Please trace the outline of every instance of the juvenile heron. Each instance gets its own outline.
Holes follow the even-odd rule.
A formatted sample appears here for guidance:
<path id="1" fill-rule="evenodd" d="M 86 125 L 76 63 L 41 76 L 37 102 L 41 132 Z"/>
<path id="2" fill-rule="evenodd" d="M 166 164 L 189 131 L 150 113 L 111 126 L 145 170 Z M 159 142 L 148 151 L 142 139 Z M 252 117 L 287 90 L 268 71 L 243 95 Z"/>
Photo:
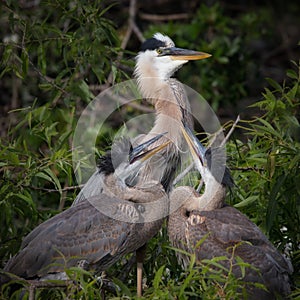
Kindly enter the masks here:
<path id="1" fill-rule="evenodd" d="M 289 275 L 292 271 L 292 266 L 271 243 L 255 224 L 251 222 L 248 218 L 236 209 L 225 204 L 225 198 L 226 186 L 233 184 L 228 168 L 223 168 L 224 176 L 220 183 L 217 179 L 213 169 L 210 169 L 212 156 L 210 150 L 206 150 L 200 143 L 189 128 L 184 128 L 183 132 L 188 144 L 196 166 L 200 173 L 205 185 L 205 191 L 203 195 L 199 195 L 192 187 L 180 187 L 171 192 L 170 202 L 186 201 L 180 208 L 169 216 L 168 232 L 171 243 L 177 248 L 183 249 L 190 253 L 195 253 L 197 261 L 222 256 L 229 258 L 218 262 L 228 269 L 230 268 L 229 259 L 233 256 L 233 267 L 232 271 L 236 277 L 242 278 L 246 285 L 246 289 L 250 299 L 276 299 L 276 296 L 285 297 L 290 293 Z M 247 266 L 244 277 L 241 270 L 237 263 L 236 257 L 240 257 L 245 262 L 251 264 L 256 270 Z M 178 252 L 178 256 L 184 267 L 189 266 L 189 257 Z M 260 283 L 266 286 L 267 291 L 257 288 L 252 283 Z M 199 247 L 199 240 L 204 239 L 203 243 Z"/>
<path id="2" fill-rule="evenodd" d="M 158 160 L 153 159 L 149 159 L 146 164 L 142 167 L 140 178 L 141 181 L 154 180 L 161 182 L 166 191 L 169 192 L 175 175 L 176 170 L 180 164 L 180 150 L 183 140 L 180 128 L 182 122 L 192 127 L 193 122 L 190 111 L 190 106 L 181 83 L 175 79 L 170 77 L 180 68 L 190 60 L 198 60 L 206 58 L 211 54 L 185 49 L 177 48 L 172 40 L 167 36 L 157 32 L 153 37 L 147 40 L 141 45 L 141 49 L 136 58 L 136 62 L 134 74 L 138 84 L 141 95 L 155 107 L 156 117 L 154 126 L 148 134 L 137 138 L 138 143 L 143 142 L 161 133 L 167 132 L 161 139 L 152 144 L 152 148 L 168 141 L 173 141 L 165 149 L 160 152 L 162 159 Z M 72 204 L 76 205 L 86 198 L 97 194 L 101 190 L 102 180 L 96 171 L 85 185 Z"/>
<path id="3" fill-rule="evenodd" d="M 165 192 L 160 183 L 152 181 L 145 184 L 134 184 L 140 168 L 148 159 L 167 145 L 166 143 L 145 152 L 144 149 L 162 137 L 160 135 L 133 149 L 130 153 L 128 162 L 128 140 L 122 140 L 114 148 L 114 153 L 109 152 L 101 158 L 99 166 L 99 175 L 103 180 L 103 191 L 96 196 L 91 197 L 81 203 L 62 212 L 41 224 L 24 238 L 19 252 L 9 260 L 4 269 L 5 272 L 14 274 L 25 279 L 37 280 L 56 279 L 67 279 L 64 269 L 74 266 L 82 266 L 86 269 L 93 270 L 97 273 L 105 270 L 125 254 L 132 252 L 141 247 L 151 238 L 155 235 L 160 228 L 163 220 L 159 218 L 152 222 L 144 222 L 144 205 L 159 198 L 167 199 Z M 8 280 L 2 278 L 2 283 Z"/>

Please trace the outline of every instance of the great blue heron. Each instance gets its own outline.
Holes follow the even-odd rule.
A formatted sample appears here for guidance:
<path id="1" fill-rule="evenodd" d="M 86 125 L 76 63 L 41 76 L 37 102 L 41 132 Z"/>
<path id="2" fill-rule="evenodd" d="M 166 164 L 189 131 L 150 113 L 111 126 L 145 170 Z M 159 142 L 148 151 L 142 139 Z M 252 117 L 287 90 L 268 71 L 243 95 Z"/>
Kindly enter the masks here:
<path id="1" fill-rule="evenodd" d="M 141 247 L 151 238 L 155 235 L 162 225 L 162 216 L 151 222 L 144 222 L 145 204 L 160 198 L 165 200 L 165 209 L 167 209 L 167 196 L 161 184 L 153 181 L 144 184 L 140 183 L 134 185 L 140 168 L 148 159 L 167 145 L 166 143 L 147 151 L 144 149 L 162 137 L 160 135 L 131 150 L 129 162 L 128 153 L 129 148 L 127 140 L 122 140 L 108 153 L 100 159 L 99 174 L 103 180 L 103 191 L 96 196 L 91 197 L 75 206 L 69 208 L 41 224 L 24 238 L 19 252 L 9 260 L 4 269 L 5 272 L 14 274 L 25 279 L 43 280 L 50 279 L 66 279 L 65 268 L 81 265 L 88 269 L 98 272 L 105 270 L 125 254 L 132 252 Z M 2 284 L 9 278 L 1 278 Z"/>
<path id="2" fill-rule="evenodd" d="M 153 37 L 147 40 L 142 44 L 141 49 L 136 58 L 136 64 L 134 73 L 141 95 L 155 107 L 156 115 L 155 124 L 149 133 L 138 137 L 134 140 L 141 143 L 158 134 L 165 133 L 161 139 L 152 144 L 152 148 L 168 141 L 172 141 L 165 149 L 160 152 L 160 159 L 149 159 L 140 171 L 139 182 L 146 182 L 150 180 L 160 181 L 167 193 L 170 191 L 175 174 L 181 162 L 180 154 L 182 153 L 181 149 L 184 140 L 180 128 L 182 122 L 192 127 L 193 121 L 191 115 L 189 102 L 181 83 L 175 79 L 171 77 L 181 66 L 191 60 L 198 60 L 210 57 L 210 54 L 186 49 L 176 48 L 174 42 L 167 36 L 157 32 Z M 75 206 L 90 197 L 98 194 L 102 191 L 103 180 L 98 171 L 96 171 L 87 182 L 84 187 L 73 202 L 72 206 Z M 138 261 L 138 273 L 141 274 L 141 263 Z M 139 275 L 137 280 L 141 280 Z"/>
<path id="3" fill-rule="evenodd" d="M 170 240 L 173 245 L 190 253 L 195 253 L 197 261 L 222 256 L 229 258 L 218 262 L 229 269 L 229 260 L 233 254 L 234 261 L 232 270 L 235 276 L 243 279 L 246 283 L 246 289 L 249 295 L 249 299 L 276 299 L 276 295 L 286 297 L 290 292 L 289 275 L 292 271 L 292 266 L 271 243 L 256 225 L 251 222 L 248 218 L 236 209 L 225 204 L 226 186 L 232 183 L 228 169 L 223 167 L 224 176 L 220 183 L 213 169 L 210 169 L 211 163 L 211 152 L 203 147 L 187 126 L 183 131 L 195 163 L 205 184 L 205 193 L 200 195 L 190 187 L 179 187 L 172 192 L 170 198 L 171 204 L 180 201 L 185 201 L 184 205 L 169 217 L 168 231 Z M 240 267 L 236 264 L 238 256 L 258 270 L 246 266 L 244 277 Z M 178 252 L 178 256 L 185 267 L 189 264 L 189 257 Z M 264 284 L 268 291 L 256 287 L 249 282 Z M 204 239 L 203 243 L 199 245 L 200 239 Z"/>
<path id="4" fill-rule="evenodd" d="M 155 106 L 156 118 L 154 126 L 151 131 L 147 134 L 138 138 L 139 143 L 147 140 L 158 134 L 166 132 L 162 139 L 151 145 L 154 147 L 167 141 L 173 141 L 160 153 L 163 158 L 159 161 L 150 159 L 144 166 L 140 180 L 147 182 L 147 180 L 155 180 L 160 182 L 168 193 L 175 175 L 176 170 L 180 164 L 180 150 L 183 140 L 180 128 L 182 122 L 192 127 L 192 120 L 189 103 L 181 83 L 175 79 L 171 77 L 181 66 L 191 60 L 198 60 L 206 58 L 210 56 L 210 54 L 186 49 L 176 48 L 174 42 L 167 36 L 157 32 L 153 37 L 147 40 L 142 44 L 141 49 L 136 58 L 136 64 L 134 73 L 138 83 L 138 87 L 143 97 Z M 101 190 L 102 180 L 96 171 L 91 177 L 73 202 L 73 206 L 76 205 L 86 198 L 97 194 Z"/>

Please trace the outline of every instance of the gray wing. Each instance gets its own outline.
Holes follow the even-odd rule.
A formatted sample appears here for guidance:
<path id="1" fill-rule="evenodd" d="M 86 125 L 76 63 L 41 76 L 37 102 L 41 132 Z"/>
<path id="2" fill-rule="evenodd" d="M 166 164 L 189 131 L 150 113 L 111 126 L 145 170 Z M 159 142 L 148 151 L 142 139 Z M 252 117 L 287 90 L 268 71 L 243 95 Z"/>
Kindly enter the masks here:
<path id="1" fill-rule="evenodd" d="M 103 188 L 103 174 L 99 173 L 97 169 L 89 179 L 81 190 L 80 192 L 75 199 L 72 204 L 72 206 L 75 206 L 84 201 L 88 198 L 95 196 L 99 196 L 102 192 Z"/>
<path id="2" fill-rule="evenodd" d="M 244 215 L 236 209 L 230 206 L 226 206 L 222 208 L 209 211 L 202 211 L 198 214 L 205 217 L 205 223 L 207 227 L 207 230 L 211 232 L 216 239 L 223 243 L 227 243 L 245 241 L 249 241 L 255 243 L 270 243 L 266 237 L 257 226 L 253 223 Z"/>
<path id="3" fill-rule="evenodd" d="M 206 258 L 212 258 L 218 256 L 226 256 L 230 259 L 232 248 L 229 247 L 236 246 L 234 256 L 239 256 L 244 261 L 259 269 L 259 273 L 253 269 L 247 268 L 244 280 L 251 282 L 260 282 L 265 284 L 272 294 L 277 293 L 284 295 L 289 294 L 290 290 L 289 278 L 288 274 L 292 274 L 292 268 L 290 264 L 269 241 L 256 225 L 236 209 L 230 206 L 210 211 L 204 211 L 192 213 L 190 217 L 200 221 L 188 222 L 188 242 L 191 248 L 195 247 L 198 241 L 208 233 L 210 234 L 196 251 L 196 255 L 199 260 Z M 236 276 L 241 277 L 241 272 L 240 267 L 236 266 L 233 270 Z M 257 289 L 252 291 L 254 295 L 259 295 L 263 292 Z M 229 267 L 229 263 L 225 261 L 224 266 Z"/>
<path id="4" fill-rule="evenodd" d="M 279 252 L 255 224 L 250 221 L 246 216 L 233 207 L 228 206 L 211 211 L 204 211 L 199 214 L 206 217 L 205 223 L 209 232 L 218 240 L 222 243 L 227 244 L 236 243 L 244 241 L 251 242 L 252 246 L 264 252 L 267 257 L 267 259 L 277 266 L 278 270 L 290 273 L 292 272 L 292 268 L 289 262 Z"/>
<path id="5" fill-rule="evenodd" d="M 131 252 L 143 245 L 146 241 L 142 239 L 141 233 L 143 224 L 121 222 L 107 216 L 102 213 L 87 201 L 84 202 L 68 209 L 43 223 L 33 230 L 24 240 L 20 252 L 9 261 L 3 270 L 25 278 L 30 278 L 41 277 L 49 273 L 63 272 L 65 267 L 76 266 L 79 261 L 86 260 L 88 265 L 99 270 L 103 270 L 118 260 L 121 255 Z M 105 197 L 109 200 L 113 199 L 101 194 L 100 202 Z M 122 213 L 124 212 L 116 211 L 116 215 Z"/>

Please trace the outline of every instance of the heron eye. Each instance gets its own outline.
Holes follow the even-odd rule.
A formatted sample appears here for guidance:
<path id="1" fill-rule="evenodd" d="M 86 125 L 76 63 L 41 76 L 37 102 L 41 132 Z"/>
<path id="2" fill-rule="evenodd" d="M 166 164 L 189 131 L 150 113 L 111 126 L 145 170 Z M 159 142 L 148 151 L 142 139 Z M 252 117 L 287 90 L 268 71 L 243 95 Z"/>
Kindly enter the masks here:
<path id="1" fill-rule="evenodd" d="M 158 48 L 160 49 L 156 49 L 156 51 L 158 54 L 162 54 L 163 53 L 162 49 Z"/>

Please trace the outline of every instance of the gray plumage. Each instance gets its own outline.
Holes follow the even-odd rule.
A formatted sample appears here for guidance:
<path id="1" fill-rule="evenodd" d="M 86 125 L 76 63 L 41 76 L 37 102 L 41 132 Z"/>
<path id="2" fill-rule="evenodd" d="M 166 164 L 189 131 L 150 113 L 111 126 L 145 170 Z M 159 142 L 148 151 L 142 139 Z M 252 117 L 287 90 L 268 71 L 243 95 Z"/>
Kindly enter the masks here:
<path id="1" fill-rule="evenodd" d="M 155 157 L 148 160 L 146 164 L 142 167 L 139 178 L 141 182 L 146 182 L 150 180 L 154 180 L 160 182 L 168 193 L 171 190 L 176 171 L 180 168 L 181 162 L 181 156 L 183 152 L 184 140 L 181 133 L 180 127 L 182 122 L 192 127 L 193 121 L 189 102 L 182 84 L 171 76 L 186 63 L 190 60 L 203 59 L 211 55 L 208 54 L 185 49 L 176 48 L 174 42 L 167 36 L 157 32 L 153 37 L 147 40 L 142 44 L 141 49 L 136 58 L 136 63 L 134 75 L 137 80 L 138 86 L 141 96 L 155 107 L 156 116 L 155 123 L 150 132 L 145 135 L 136 138 L 139 144 L 159 134 L 165 133 L 163 137 L 149 147 L 155 147 L 167 141 L 172 141 L 169 145 L 160 152 L 160 158 Z M 98 177 L 99 173 L 95 172 L 87 182 L 82 190 L 74 201 L 73 206 L 83 201 L 87 198 L 98 193 L 103 183 L 102 178 Z"/>
<path id="2" fill-rule="evenodd" d="M 64 271 L 66 267 L 84 265 L 86 269 L 93 270 L 97 273 L 106 269 L 124 255 L 134 251 L 142 246 L 157 233 L 162 224 L 162 217 L 165 213 L 163 207 L 155 220 L 151 222 L 145 222 L 147 211 L 146 204 L 161 198 L 167 210 L 167 198 L 163 188 L 159 183 L 153 181 L 128 188 L 124 180 L 133 175 L 132 172 L 138 172 L 140 161 L 135 161 L 132 165 L 121 161 L 112 174 L 114 168 L 112 164 L 111 153 L 108 153 L 102 160 L 99 166 L 100 175 L 103 179 L 101 194 L 89 198 L 81 203 L 62 212 L 41 224 L 24 238 L 19 252 L 9 260 L 3 271 L 28 279 L 60 279 L 65 278 Z M 118 146 L 122 149 L 122 143 Z"/>
<path id="3" fill-rule="evenodd" d="M 170 215 L 168 226 L 169 239 L 174 247 L 184 250 L 189 253 L 195 253 L 197 261 L 222 256 L 229 258 L 218 262 L 229 270 L 230 265 L 229 260 L 232 256 L 232 249 L 235 248 L 233 258 L 233 274 L 246 282 L 261 283 L 269 290 L 265 291 L 250 284 L 245 285 L 250 299 L 273 299 L 277 297 L 287 297 L 290 293 L 290 287 L 289 276 L 293 270 L 288 260 L 283 256 L 279 252 L 255 224 L 251 222 L 248 218 L 236 209 L 225 204 L 226 184 L 231 183 L 228 168 L 225 169 L 225 177 L 218 182 L 209 168 L 211 163 L 206 160 L 211 157 L 201 144 L 199 147 L 197 139 L 187 128 L 188 138 L 192 142 L 191 151 L 198 169 L 205 183 L 205 192 L 200 196 L 192 187 L 180 187 L 174 190 L 170 197 L 171 203 L 184 203 L 181 207 Z M 246 266 L 245 276 L 242 278 L 241 268 L 236 265 L 238 256 L 245 262 L 258 269 L 258 271 Z M 185 268 L 189 265 L 189 256 L 177 252 L 179 260 Z M 199 241 L 205 239 L 200 246 Z"/>
<path id="4" fill-rule="evenodd" d="M 190 253 L 195 253 L 197 261 L 222 256 L 229 258 L 218 262 L 229 270 L 230 266 L 229 260 L 232 254 L 232 247 L 240 243 L 235 250 L 234 257 L 239 256 L 245 262 L 250 264 L 259 270 L 259 272 L 251 268 L 246 267 L 245 277 L 242 278 L 241 268 L 236 265 L 237 261 L 233 260 L 234 267 L 232 271 L 236 277 L 241 278 L 244 282 L 260 283 L 264 284 L 270 292 L 266 292 L 251 285 L 247 285 L 247 290 L 249 294 L 249 299 L 275 299 L 275 295 L 287 296 L 290 292 L 289 274 L 293 271 L 289 263 L 268 240 L 258 227 L 254 224 L 244 215 L 234 208 L 229 206 L 224 207 L 210 211 L 188 211 L 183 207 L 175 212 L 169 217 L 168 232 L 170 240 L 175 248 L 182 249 Z M 178 253 L 179 260 L 185 268 L 189 265 L 189 257 Z M 203 243 L 196 249 L 196 244 L 207 235 Z"/>
<path id="5" fill-rule="evenodd" d="M 146 223 L 131 223 L 141 216 L 140 208 L 135 204 L 131 202 L 110 197 L 102 194 L 100 199 L 97 195 L 93 201 L 106 201 L 115 206 L 115 215 L 116 219 L 107 216 L 102 213 L 89 202 L 91 201 L 86 201 L 57 215 L 35 228 L 23 241 L 20 252 L 8 262 L 3 270 L 27 279 L 51 278 L 46 275 L 57 273 L 58 278 L 65 269 L 74 266 L 78 266 L 81 261 L 86 261 L 88 269 L 96 271 L 98 273 L 106 269 L 117 261 L 124 255 L 134 251 L 142 246 L 157 233 L 161 226 L 162 220 Z M 143 191 L 141 191 L 141 199 L 133 199 L 141 204 L 148 199 L 143 199 Z M 120 213 L 123 217 L 128 219 L 128 223 L 119 221 Z M 158 190 L 158 198 L 163 193 L 159 188 Z M 123 205 L 123 210 L 118 209 L 118 205 Z M 51 276 L 53 280 L 57 276 Z"/>

